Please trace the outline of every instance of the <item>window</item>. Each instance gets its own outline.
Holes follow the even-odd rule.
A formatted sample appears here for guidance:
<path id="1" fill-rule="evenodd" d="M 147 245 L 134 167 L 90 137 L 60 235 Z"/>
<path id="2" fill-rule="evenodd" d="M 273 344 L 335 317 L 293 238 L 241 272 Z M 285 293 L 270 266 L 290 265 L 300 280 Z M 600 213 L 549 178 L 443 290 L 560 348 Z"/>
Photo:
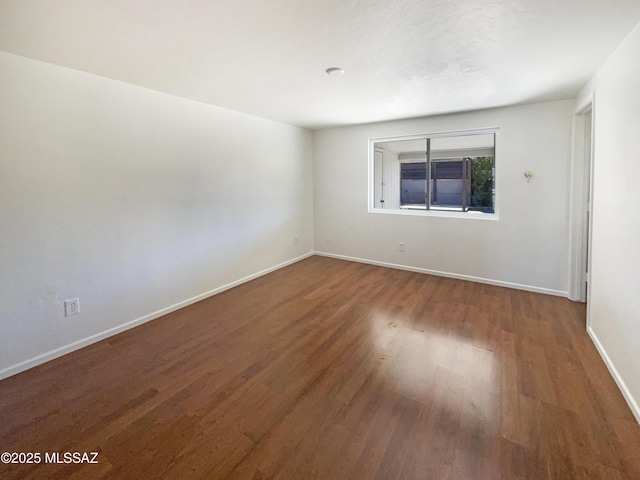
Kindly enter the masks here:
<path id="1" fill-rule="evenodd" d="M 433 214 L 437 212 L 494 216 L 496 211 L 495 188 L 496 142 L 498 128 L 374 139 L 370 140 L 370 211 L 388 213 Z"/>

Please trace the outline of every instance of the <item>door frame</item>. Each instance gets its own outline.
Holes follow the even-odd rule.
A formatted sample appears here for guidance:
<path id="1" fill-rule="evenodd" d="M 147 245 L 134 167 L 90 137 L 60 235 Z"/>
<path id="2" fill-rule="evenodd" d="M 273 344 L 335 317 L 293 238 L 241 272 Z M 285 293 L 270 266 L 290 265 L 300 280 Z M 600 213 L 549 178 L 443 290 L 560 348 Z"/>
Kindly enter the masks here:
<path id="1" fill-rule="evenodd" d="M 595 93 L 592 93 L 580 103 L 574 111 L 572 134 L 573 145 L 571 162 L 570 187 L 569 222 L 569 286 L 568 290 L 569 298 L 574 301 L 586 302 L 589 306 L 591 265 L 593 210 L 594 200 L 593 196 L 595 128 Z M 590 119 L 590 142 L 588 151 L 586 147 L 588 119 Z M 589 207 L 589 222 L 585 217 Z M 585 280 L 587 284 L 586 293 L 584 286 Z M 585 278 L 587 270 L 590 274 Z"/>

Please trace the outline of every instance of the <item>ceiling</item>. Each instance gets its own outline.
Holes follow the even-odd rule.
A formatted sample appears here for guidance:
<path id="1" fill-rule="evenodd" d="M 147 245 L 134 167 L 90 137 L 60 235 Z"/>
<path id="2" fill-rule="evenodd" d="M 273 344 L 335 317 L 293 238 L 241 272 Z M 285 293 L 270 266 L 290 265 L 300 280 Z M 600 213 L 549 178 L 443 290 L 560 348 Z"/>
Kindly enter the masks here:
<path id="1" fill-rule="evenodd" d="M 556 99 L 572 98 L 640 19 L 640 0 L 54 0 L 0 0 L 0 50 L 87 72 L 214 105 L 312 129 Z M 328 76 L 325 69 L 340 66 L 346 71 L 342 76 Z"/>

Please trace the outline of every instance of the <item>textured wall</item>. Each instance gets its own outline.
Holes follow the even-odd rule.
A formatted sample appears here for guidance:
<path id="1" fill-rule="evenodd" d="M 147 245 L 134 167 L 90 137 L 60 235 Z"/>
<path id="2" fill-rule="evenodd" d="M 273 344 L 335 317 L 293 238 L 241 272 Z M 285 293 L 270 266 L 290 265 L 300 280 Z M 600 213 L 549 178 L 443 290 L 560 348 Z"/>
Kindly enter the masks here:
<path id="1" fill-rule="evenodd" d="M 312 251 L 312 139 L 309 131 L 140 88 L 53 65 L 2 53 L 0 57 L 0 335 L 0 371 L 4 376 L 32 363 L 34 357 L 56 355 L 55 351 L 139 319 Z M 79 296 L 81 314 L 64 318 L 63 301 Z"/>
<path id="2" fill-rule="evenodd" d="M 591 261 L 591 273 L 588 323 L 590 331 L 639 421 L 640 421 L 640 257 L 638 250 L 640 235 L 640 215 L 637 209 L 639 197 L 640 157 L 638 146 L 638 133 L 640 129 L 640 55 L 640 24 L 638 24 L 579 95 L 578 102 L 595 92 L 594 121 L 594 154 Z"/>
<path id="3" fill-rule="evenodd" d="M 562 295 L 567 293 L 568 239 L 568 183 L 571 143 L 571 117 L 574 101 L 561 101 L 417 119 L 314 131 L 315 235 L 317 251 L 404 266 Z M 387 136 L 416 134 L 499 126 L 496 178 L 499 220 L 483 220 L 368 213 L 368 139 Z M 534 178 L 529 184 L 523 175 L 526 170 L 534 171 Z M 405 242 L 406 252 L 398 252 L 398 242 Z M 331 242 L 326 242 L 326 233 L 331 234 Z"/>

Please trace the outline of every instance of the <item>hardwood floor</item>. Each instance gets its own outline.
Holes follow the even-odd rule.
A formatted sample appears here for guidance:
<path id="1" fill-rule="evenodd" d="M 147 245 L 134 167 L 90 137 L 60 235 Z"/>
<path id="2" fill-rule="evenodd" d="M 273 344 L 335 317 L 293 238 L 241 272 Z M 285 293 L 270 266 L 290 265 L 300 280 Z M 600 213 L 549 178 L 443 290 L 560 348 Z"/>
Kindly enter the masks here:
<path id="1" fill-rule="evenodd" d="M 0 452 L 98 452 L 97 464 L 43 463 L 32 465 L 0 464 L 0 478 L 93 479 L 404 479 L 472 480 L 521 479 L 640 479 L 640 429 L 584 329 L 585 306 L 555 297 L 319 257 L 313 257 L 81 350 L 0 382 Z"/>

